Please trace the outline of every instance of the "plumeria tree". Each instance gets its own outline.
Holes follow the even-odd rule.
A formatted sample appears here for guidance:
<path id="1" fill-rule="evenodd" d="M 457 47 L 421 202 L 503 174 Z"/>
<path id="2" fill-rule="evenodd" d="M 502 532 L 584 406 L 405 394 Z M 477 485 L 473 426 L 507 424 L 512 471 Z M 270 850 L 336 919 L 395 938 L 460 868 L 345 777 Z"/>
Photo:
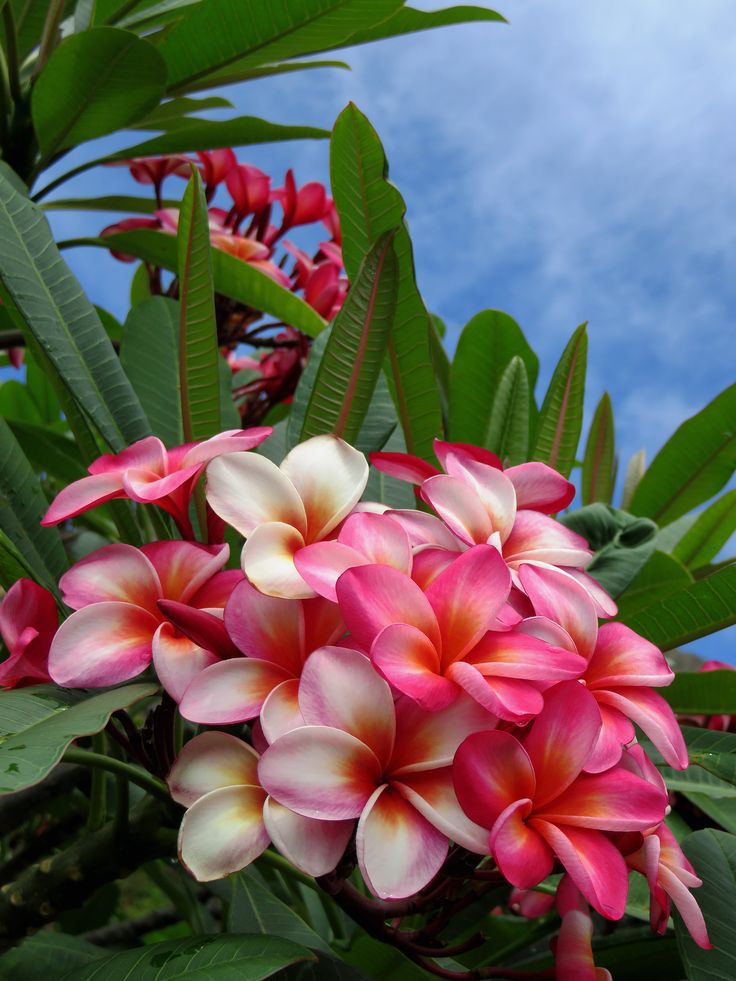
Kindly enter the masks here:
<path id="1" fill-rule="evenodd" d="M 0 634 L 6 652 L 0 664 L 0 975 L 4 978 L 291 978 L 604 979 L 730 977 L 736 946 L 730 920 L 736 896 L 736 676 L 725 664 L 701 662 L 681 648 L 736 621 L 736 573 L 722 551 L 736 527 L 734 497 L 736 385 L 679 427 L 648 466 L 640 452 L 619 481 L 612 406 L 604 394 L 583 439 L 586 325 L 575 329 L 541 398 L 536 397 L 538 360 L 518 323 L 499 311 L 481 311 L 465 326 L 452 362 L 417 287 L 402 196 L 390 182 L 381 140 L 356 105 L 345 107 L 330 135 L 331 186 L 266 175 L 230 146 L 322 134 L 246 118 L 216 124 L 195 115 L 223 100 L 191 95 L 209 87 L 312 66 L 301 56 L 463 20 L 499 20 L 494 12 L 465 6 L 425 14 L 394 0 L 317 0 L 269 5 L 220 0 L 2 5 L 4 71 L 0 181 L 0 289 L 4 348 L 26 377 L 0 384 Z M 124 216 L 86 242 L 138 263 L 124 325 L 90 304 L 60 254 L 42 214 L 42 207 L 116 209 Z M 126 126 L 161 134 L 85 165 L 125 166 L 146 195 L 83 201 L 54 197 L 64 178 L 35 183 L 71 147 Z M 313 230 L 311 252 L 289 238 L 296 227 Z"/>

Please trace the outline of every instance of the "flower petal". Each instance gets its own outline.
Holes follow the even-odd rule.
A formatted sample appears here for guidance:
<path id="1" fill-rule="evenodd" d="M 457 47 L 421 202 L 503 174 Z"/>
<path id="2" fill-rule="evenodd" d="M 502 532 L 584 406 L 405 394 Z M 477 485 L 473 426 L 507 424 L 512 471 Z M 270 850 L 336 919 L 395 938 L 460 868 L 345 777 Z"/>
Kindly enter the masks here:
<path id="1" fill-rule="evenodd" d="M 486 543 L 495 529 L 491 518 L 481 502 L 475 490 L 457 478 L 444 475 L 428 478 L 422 486 L 421 495 L 424 500 L 429 503 L 453 533 L 469 545 Z"/>
<path id="2" fill-rule="evenodd" d="M 490 846 L 493 857 L 504 876 L 511 884 L 520 888 L 531 888 L 539 883 L 551 873 L 554 862 L 554 858 L 550 847 L 541 835 L 524 821 L 531 807 L 531 800 L 521 799 L 510 804 L 499 816 L 493 826 L 490 836 Z"/>
<path id="3" fill-rule="evenodd" d="M 624 859 L 613 843 L 601 832 L 586 828 L 570 827 L 560 827 L 543 820 L 532 818 L 529 824 L 542 835 L 555 853 L 584 897 L 603 916 L 612 920 L 619 920 L 624 914 L 628 888 L 628 875 Z"/>
<path id="4" fill-rule="evenodd" d="M 591 560 L 592 553 L 584 539 L 552 518 L 535 511 L 525 510 L 517 513 L 513 529 L 504 544 L 504 555 L 507 561 L 516 563 L 534 561 L 559 566 L 583 567 Z"/>
<path id="5" fill-rule="evenodd" d="M 674 678 L 674 674 L 668 665 L 662 652 L 654 645 L 622 623 L 609 623 L 601 626 L 594 652 L 591 657 L 586 674 L 586 682 L 592 688 L 610 688 L 623 686 L 660 687 L 669 685 Z"/>
<path id="6" fill-rule="evenodd" d="M 223 568 L 229 558 L 229 546 L 226 544 L 207 546 L 192 542 L 176 541 L 163 541 L 142 546 L 141 551 L 154 567 L 161 583 L 164 598 L 186 603 L 215 575 Z"/>
<path id="7" fill-rule="evenodd" d="M 473 664 L 483 676 L 498 676 L 528 680 L 555 681 L 581 677 L 585 670 L 587 662 L 577 654 L 549 644 L 521 631 L 494 631 L 487 633 L 465 659 L 468 663 Z"/>
<path id="8" fill-rule="evenodd" d="M 121 683 L 138 675 L 150 664 L 152 656 L 152 639 L 159 623 L 145 610 L 127 603 L 102 602 L 92 604 L 74 613 L 61 625 L 52 642 L 49 654 L 49 672 L 54 681 L 62 687 L 104 687 Z"/>
<path id="9" fill-rule="evenodd" d="M 402 898 L 411 896 L 428 884 L 440 869 L 447 855 L 449 844 L 447 838 L 433 827 L 419 812 L 394 789 L 386 785 L 378 788 L 367 803 L 359 821 L 356 837 L 356 848 L 359 865 L 368 888 L 381 899 Z"/>
<path id="10" fill-rule="evenodd" d="M 556 685 L 545 694 L 544 708 L 532 725 L 524 743 L 524 747 L 532 763 L 537 780 L 537 789 L 534 797 L 536 809 L 559 796 L 581 772 L 597 740 L 602 723 L 599 709 L 595 699 L 585 687 L 574 681 L 566 681 Z"/>
<path id="11" fill-rule="evenodd" d="M 367 658 L 359 652 L 338 647 L 324 647 L 312 653 L 305 663 L 299 688 L 299 705 L 305 721 L 308 725 L 332 727 L 350 733 L 371 749 L 384 768 L 388 763 L 394 743 L 395 727 L 394 703 L 389 685 L 376 672 Z"/>
<path id="12" fill-rule="evenodd" d="M 519 576 L 524 589 L 531 600 L 537 614 L 545 616 L 559 624 L 572 638 L 575 643 L 578 653 L 587 658 L 591 656 L 595 647 L 598 631 L 596 610 L 585 588 L 565 573 L 559 570 L 524 564 L 519 570 Z"/>
<path id="13" fill-rule="evenodd" d="M 269 426 L 263 426 L 240 430 L 232 430 L 220 433 L 206 440 L 193 444 L 186 452 L 181 462 L 181 466 L 187 468 L 194 465 L 200 466 L 221 455 L 236 452 L 243 452 L 254 448 L 259 445 L 272 434 L 273 428 Z"/>
<path id="14" fill-rule="evenodd" d="M 342 730 L 321 726 L 305 726 L 280 736 L 264 753 L 259 764 L 259 776 L 261 784 L 276 800 L 298 813 L 323 820 L 340 820 L 358 817 L 380 781 L 381 767 L 377 757 L 364 743 Z"/>
<path id="15" fill-rule="evenodd" d="M 347 570 L 338 580 L 336 592 L 345 622 L 354 640 L 368 652 L 376 637 L 387 625 L 398 623 L 404 623 L 414 626 L 426 634 L 435 646 L 439 645 L 440 637 L 437 621 L 429 601 L 421 590 L 409 577 L 390 567 L 379 565 L 370 565 Z"/>
<path id="16" fill-rule="evenodd" d="M 246 576 L 255 587 L 268 595 L 290 599 L 302 599 L 314 596 L 315 592 L 301 577 L 294 563 L 294 557 L 304 544 L 304 540 L 300 532 L 289 524 L 278 522 L 268 522 L 257 527 L 251 534 L 244 545 L 242 553 L 242 567 Z"/>
<path id="17" fill-rule="evenodd" d="M 180 704 L 180 711 L 183 717 L 191 721 L 209 725 L 230 724 L 251 719 L 258 715 L 265 698 L 278 685 L 289 677 L 288 673 L 278 666 L 264 660 L 253 658 L 237 658 L 219 662 L 210 666 L 196 676 L 188 687 Z"/>
<path id="18" fill-rule="evenodd" d="M 439 474 L 439 470 L 420 458 L 409 454 L 392 452 L 371 452 L 369 456 L 370 462 L 376 469 L 397 479 L 406 481 L 419 486 L 429 477 Z"/>
<path id="19" fill-rule="evenodd" d="M 354 820 L 334 821 L 318 820 L 300 815 L 278 803 L 274 798 L 268 796 L 263 811 L 264 823 L 273 843 L 292 864 L 307 874 L 315 877 L 324 875 L 334 870 L 343 855 L 352 836 L 355 825 Z"/>
<path id="20" fill-rule="evenodd" d="M 584 771 L 591 773 L 598 773 L 609 769 L 621 760 L 623 746 L 632 741 L 635 736 L 634 728 L 629 719 L 617 709 L 604 704 L 599 701 L 602 723 L 602 728 L 591 755 L 585 764 Z"/>
<path id="21" fill-rule="evenodd" d="M 121 472 L 108 472 L 81 478 L 60 491 L 56 496 L 42 519 L 41 524 L 45 526 L 51 526 L 108 501 L 125 496 Z"/>
<path id="22" fill-rule="evenodd" d="M 212 460 L 207 468 L 207 499 L 214 512 L 247 538 L 258 526 L 266 522 L 284 522 L 304 533 L 307 525 L 304 507 L 298 492 L 286 475 L 266 457 L 248 452 L 228 454 Z"/>
<path id="23" fill-rule="evenodd" d="M 453 767 L 455 789 L 462 808 L 471 820 L 485 828 L 491 829 L 501 814 L 511 805 L 521 800 L 533 799 L 535 792 L 535 774 L 528 755 L 518 740 L 509 733 L 500 731 L 475 733 L 471 735 L 460 745 L 455 756 Z"/>
<path id="24" fill-rule="evenodd" d="M 435 648 L 423 632 L 407 624 L 391 624 L 378 635 L 371 648 L 370 656 L 372 662 L 380 673 L 391 685 L 429 711 L 437 711 L 447 707 L 458 697 L 459 689 L 455 683 L 441 676 L 439 656 Z"/>
<path id="25" fill-rule="evenodd" d="M 392 785 L 438 830 L 452 841 L 477 854 L 484 855 L 489 854 L 489 835 L 487 830 L 469 819 L 462 809 L 456 795 L 454 788 L 452 766 L 403 775 L 400 781 L 393 781 Z"/>
<path id="26" fill-rule="evenodd" d="M 225 627 L 236 646 L 248 657 L 257 658 L 276 664 L 294 676 L 299 676 L 304 658 L 304 616 L 302 602 L 265 595 L 253 587 L 249 581 L 245 580 L 236 586 L 225 608 L 224 617 Z"/>
<path id="27" fill-rule="evenodd" d="M 269 837 L 263 822 L 263 804 L 266 796 L 260 788 L 249 786 L 232 786 L 213 791 L 198 800 L 184 815 L 179 836 L 179 853 L 181 862 L 198 881 L 211 881 L 241 870 L 257 858 L 269 844 Z"/>
<path id="28" fill-rule="evenodd" d="M 258 754 L 246 743 L 232 735 L 221 732 L 212 731 L 200 734 L 185 744 L 174 763 L 166 779 L 171 795 L 177 803 L 190 807 L 197 800 L 214 790 L 237 785 L 259 786 L 257 775 Z"/>
<path id="29" fill-rule="evenodd" d="M 218 655 L 197 645 L 188 637 L 178 631 L 172 624 L 166 622 L 159 625 L 153 637 L 152 644 L 153 663 L 157 675 L 167 693 L 179 704 L 187 688 L 194 678 L 206 668 L 219 661 Z"/>
<path id="30" fill-rule="evenodd" d="M 373 562 L 355 549 L 335 540 L 316 542 L 301 549 L 294 555 L 294 562 L 299 575 L 315 593 L 335 603 L 337 602 L 336 585 L 338 578 L 348 569 L 369 564 Z"/>
<path id="31" fill-rule="evenodd" d="M 611 974 L 605 969 L 595 969 L 591 940 L 593 932 L 593 923 L 590 916 L 580 909 L 571 909 L 563 917 L 555 949 L 556 977 L 570 981 L 611 981 Z"/>
<path id="32" fill-rule="evenodd" d="M 310 543 L 323 538 L 346 517 L 361 498 L 368 479 L 369 467 L 364 455 L 343 440 L 333 435 L 321 435 L 307 440 L 294 448 L 283 461 L 280 470 L 291 482 L 301 497 L 307 518 L 307 538 Z"/>
<path id="33" fill-rule="evenodd" d="M 262 728 L 263 734 L 269 744 L 285 733 L 305 725 L 305 721 L 300 709 L 298 700 L 299 680 L 295 678 L 291 678 L 276 686 L 266 698 L 261 709 L 259 720 Z"/>
<path id="34" fill-rule="evenodd" d="M 494 676 L 485 677 L 477 666 L 458 660 L 447 669 L 447 677 L 454 681 L 466 691 L 468 695 L 487 711 L 505 720 L 522 724 L 527 722 L 541 712 L 543 705 L 543 698 L 537 687 L 532 683 L 519 679 Z"/>
<path id="35" fill-rule="evenodd" d="M 688 765 L 688 755 L 681 729 L 669 705 L 661 695 L 648 688 L 633 688 L 625 687 L 617 691 L 597 691 L 596 696 L 602 704 L 615 707 L 639 726 L 660 752 L 668 764 L 677 769 L 685 769 Z"/>
<path id="36" fill-rule="evenodd" d="M 501 540 L 505 542 L 514 526 L 517 509 L 516 494 L 512 483 L 502 470 L 495 467 L 472 459 L 465 454 L 450 453 L 445 458 L 445 467 L 449 475 L 458 479 L 475 492 L 491 521 L 493 531 L 499 533 Z"/>
<path id="37" fill-rule="evenodd" d="M 393 510 L 387 512 L 387 516 L 398 522 L 407 533 L 412 547 L 431 545 L 446 549 L 452 552 L 460 550 L 460 541 L 437 516 L 425 512 L 413 510 Z"/>
<path id="38" fill-rule="evenodd" d="M 71 609 L 79 609 L 94 603 L 110 601 L 128 603 L 146 610 L 157 619 L 161 619 L 155 602 L 163 595 L 160 580 L 153 566 L 143 551 L 127 544 L 112 544 L 96 550 L 73 565 L 61 578 L 59 583 L 64 601 Z"/>
<path id="39" fill-rule="evenodd" d="M 94 461 L 88 468 L 89 473 L 95 475 L 110 473 L 121 473 L 129 468 L 144 469 L 163 475 L 166 471 L 167 461 L 167 451 L 162 441 L 155 436 L 151 436 L 138 441 L 118 454 L 104 454 Z"/>
<path id="40" fill-rule="evenodd" d="M 339 542 L 352 548 L 373 563 L 391 566 L 408 575 L 411 571 L 412 557 L 409 536 L 400 523 L 386 514 L 356 513 L 348 517 L 340 530 L 338 538 Z"/>
<path id="41" fill-rule="evenodd" d="M 686 928 L 697 945 L 706 950 L 713 948 L 713 944 L 710 942 L 707 929 L 703 915 L 697 901 L 689 890 L 671 870 L 662 866 L 659 873 L 662 887 L 674 903 L 685 924 Z"/>
<path id="42" fill-rule="evenodd" d="M 478 545 L 459 555 L 451 565 L 432 581 L 425 594 L 436 615 L 442 639 L 442 663 L 443 667 L 464 656 L 491 627 L 508 596 L 511 584 L 509 571 L 499 552 L 491 545 Z"/>
<path id="43" fill-rule="evenodd" d="M 503 470 L 501 462 L 498 456 L 485 448 L 466 443 L 445 441 L 435 438 L 433 446 L 435 454 L 443 467 L 449 474 L 452 463 L 447 458 L 451 454 L 462 462 L 469 461 L 479 462 L 499 470 Z"/>
<path id="44" fill-rule="evenodd" d="M 593 774 L 582 774 L 558 797 L 542 806 L 535 806 L 535 816 L 555 824 L 570 825 L 608 831 L 643 831 L 663 821 L 667 799 L 666 795 L 647 781 L 621 767 L 615 767 L 603 773 Z"/>
<path id="45" fill-rule="evenodd" d="M 550 514 L 565 508 L 571 503 L 575 495 L 574 485 L 552 468 L 541 462 L 533 461 L 505 469 L 504 474 L 512 483 L 515 490 L 518 509 L 528 509 Z"/>

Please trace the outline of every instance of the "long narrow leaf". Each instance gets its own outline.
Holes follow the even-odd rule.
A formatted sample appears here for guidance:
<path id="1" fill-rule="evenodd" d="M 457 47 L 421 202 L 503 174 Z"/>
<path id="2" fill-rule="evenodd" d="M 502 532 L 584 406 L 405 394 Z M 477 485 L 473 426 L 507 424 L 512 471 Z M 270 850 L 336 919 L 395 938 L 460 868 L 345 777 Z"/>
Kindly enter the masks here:
<path id="1" fill-rule="evenodd" d="M 697 569 L 712 561 L 726 544 L 736 529 L 736 488 L 726 493 L 703 511 L 674 547 L 673 554 L 689 568 Z"/>
<path id="2" fill-rule="evenodd" d="M 493 10 L 482 7 L 463 5 L 428 11 L 420 10 L 410 7 L 403 7 L 393 15 L 376 26 L 359 32 L 353 35 L 348 44 L 352 46 L 442 27 L 474 22 L 487 22 L 506 23 L 505 17 Z"/>
<path id="3" fill-rule="evenodd" d="M 527 459 L 529 435 L 529 386 L 524 361 L 518 356 L 514 356 L 501 376 L 490 416 L 487 435 L 483 445 L 498 455 L 500 459 L 512 465 L 522 463 Z"/>
<path id="4" fill-rule="evenodd" d="M 582 501 L 584 505 L 599 501 L 610 505 L 613 493 L 615 445 L 613 413 L 609 394 L 605 392 L 596 408 L 586 444 L 582 470 Z"/>
<path id="5" fill-rule="evenodd" d="M 16 191 L 0 174 L 0 291 L 18 327 L 41 348 L 61 385 L 98 430 L 114 452 L 119 452 L 130 443 L 150 434 L 148 422 L 124 373 L 98 315 L 58 252 L 45 219 L 39 210 Z"/>
<path id="6" fill-rule="evenodd" d="M 555 369 L 541 408 L 533 458 L 546 463 L 567 477 L 574 465 L 582 424 L 586 365 L 587 343 L 586 325 L 582 324 L 573 334 Z"/>
<path id="7" fill-rule="evenodd" d="M 198 170 L 192 166 L 192 174 L 183 199 L 179 220 L 178 240 L 180 297 L 179 343 L 180 394 L 182 413 L 182 424 L 185 441 L 205 439 L 216 434 L 220 428 L 219 366 L 207 205 Z"/>
<path id="8" fill-rule="evenodd" d="M 703 409 L 680 426 L 655 457 L 638 485 L 631 502 L 631 510 L 635 513 L 651 517 L 661 525 L 669 523 L 710 498 L 726 484 L 736 469 L 736 383 L 721 393 Z"/>
<path id="9" fill-rule="evenodd" d="M 382 235 L 363 261 L 346 299 L 332 326 L 328 343 L 320 362 L 301 431 L 301 438 L 332 432 L 352 442 L 359 432 L 370 403 L 381 369 L 389 337 L 396 302 L 398 266 L 393 246 L 394 232 Z"/>
<path id="10" fill-rule="evenodd" d="M 399 191 L 387 180 L 387 162 L 381 142 L 368 120 L 352 103 L 339 116 L 333 131 L 330 160 L 333 194 L 342 223 L 344 261 L 348 276 L 354 280 L 361 259 L 385 231 L 397 230 L 394 245 L 398 261 L 399 277 L 395 315 L 388 351 L 389 376 L 392 382 L 394 398 L 409 452 L 433 460 L 433 438 L 442 434 L 442 412 L 431 359 L 429 336 L 431 320 L 416 286 L 411 242 L 403 218 L 405 206 Z"/>

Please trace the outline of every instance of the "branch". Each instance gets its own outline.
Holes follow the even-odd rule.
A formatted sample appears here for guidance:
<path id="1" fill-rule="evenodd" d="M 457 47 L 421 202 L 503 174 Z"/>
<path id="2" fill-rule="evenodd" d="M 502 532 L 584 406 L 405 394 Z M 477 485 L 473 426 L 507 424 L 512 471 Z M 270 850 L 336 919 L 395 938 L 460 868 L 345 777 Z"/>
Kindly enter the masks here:
<path id="1" fill-rule="evenodd" d="M 83 767 L 62 764 L 57 767 L 40 783 L 27 789 L 0 797 L 0 835 L 6 834 L 25 822 L 31 814 L 43 808 L 54 798 L 67 794 L 77 787 L 89 783 L 89 774 Z"/>

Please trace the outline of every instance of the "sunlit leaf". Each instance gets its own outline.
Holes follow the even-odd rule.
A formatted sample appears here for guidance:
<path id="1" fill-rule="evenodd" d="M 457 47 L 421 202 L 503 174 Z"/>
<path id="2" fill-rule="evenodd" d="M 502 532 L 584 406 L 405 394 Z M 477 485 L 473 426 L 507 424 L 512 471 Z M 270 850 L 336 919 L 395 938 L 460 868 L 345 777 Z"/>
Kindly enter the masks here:
<path id="1" fill-rule="evenodd" d="M 607 391 L 602 397 L 597 407 L 591 424 L 583 460 L 581 487 L 583 505 L 599 501 L 607 504 L 611 504 L 615 474 L 615 450 L 614 421 L 610 398 Z"/>
<path id="2" fill-rule="evenodd" d="M 582 426 L 587 350 L 586 324 L 582 324 L 574 332 L 555 369 L 541 408 L 534 449 L 532 457 L 545 463 L 567 476 L 573 468 Z"/>

